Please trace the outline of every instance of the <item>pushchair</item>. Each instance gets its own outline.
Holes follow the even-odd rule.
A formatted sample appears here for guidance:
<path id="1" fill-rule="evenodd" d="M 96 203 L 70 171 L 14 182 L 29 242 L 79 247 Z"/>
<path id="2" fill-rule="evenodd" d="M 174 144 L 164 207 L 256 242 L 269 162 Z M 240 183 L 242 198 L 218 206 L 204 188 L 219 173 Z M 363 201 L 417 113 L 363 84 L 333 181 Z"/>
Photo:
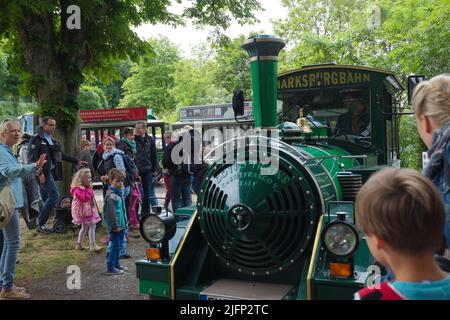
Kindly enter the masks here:
<path id="1" fill-rule="evenodd" d="M 72 221 L 71 207 L 70 198 L 66 197 L 61 200 L 60 205 L 56 208 L 55 209 L 55 215 L 53 228 L 56 233 L 65 233 L 68 228 L 75 229 L 79 227 L 79 226 L 73 224 Z"/>

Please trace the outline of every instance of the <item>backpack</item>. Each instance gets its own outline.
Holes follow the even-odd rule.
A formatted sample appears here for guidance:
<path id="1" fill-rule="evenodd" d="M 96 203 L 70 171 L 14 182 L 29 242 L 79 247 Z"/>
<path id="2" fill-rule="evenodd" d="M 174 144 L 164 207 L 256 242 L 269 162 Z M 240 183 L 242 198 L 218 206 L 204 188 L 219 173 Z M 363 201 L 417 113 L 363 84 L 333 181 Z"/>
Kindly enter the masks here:
<path id="1" fill-rule="evenodd" d="M 127 186 L 133 184 L 136 180 L 138 176 L 138 171 L 133 159 L 127 154 L 121 154 L 122 157 L 126 173 L 125 185 Z M 115 154 L 110 156 L 106 159 L 101 160 L 98 166 L 98 172 L 102 175 L 107 175 L 109 171 L 113 168 L 115 168 L 114 159 Z"/>
<path id="2" fill-rule="evenodd" d="M 130 184 L 134 183 L 139 176 L 138 170 L 134 160 L 132 157 L 127 154 L 123 154 L 122 156 L 125 168 L 126 169 L 127 179 L 128 180 Z"/>

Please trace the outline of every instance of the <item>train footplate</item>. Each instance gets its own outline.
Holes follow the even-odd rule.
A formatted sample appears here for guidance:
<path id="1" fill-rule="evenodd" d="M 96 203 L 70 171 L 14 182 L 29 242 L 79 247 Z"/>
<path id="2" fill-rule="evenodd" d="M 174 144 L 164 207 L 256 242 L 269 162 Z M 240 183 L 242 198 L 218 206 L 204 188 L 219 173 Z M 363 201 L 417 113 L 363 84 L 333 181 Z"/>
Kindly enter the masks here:
<path id="1" fill-rule="evenodd" d="M 293 287 L 289 285 L 281 284 L 266 283 L 245 281 L 226 279 L 220 279 L 200 293 L 199 299 L 202 300 L 281 300 L 286 296 Z"/>

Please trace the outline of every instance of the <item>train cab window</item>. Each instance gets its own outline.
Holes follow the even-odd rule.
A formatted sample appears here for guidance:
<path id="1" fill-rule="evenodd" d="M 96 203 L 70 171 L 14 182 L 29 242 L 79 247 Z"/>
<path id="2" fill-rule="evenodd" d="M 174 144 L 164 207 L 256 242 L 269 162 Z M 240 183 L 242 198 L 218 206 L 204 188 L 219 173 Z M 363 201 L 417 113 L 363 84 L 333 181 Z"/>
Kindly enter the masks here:
<path id="1" fill-rule="evenodd" d="M 298 92 L 290 94 L 286 93 L 281 98 L 283 102 L 284 121 L 296 122 L 299 115 L 299 110 L 303 108 L 304 113 L 308 120 L 311 127 L 326 127 L 327 131 L 328 137 L 338 139 L 347 140 L 365 147 L 371 147 L 371 132 L 370 93 L 368 89 L 360 88 L 346 88 L 342 89 L 314 90 L 303 92 Z"/>

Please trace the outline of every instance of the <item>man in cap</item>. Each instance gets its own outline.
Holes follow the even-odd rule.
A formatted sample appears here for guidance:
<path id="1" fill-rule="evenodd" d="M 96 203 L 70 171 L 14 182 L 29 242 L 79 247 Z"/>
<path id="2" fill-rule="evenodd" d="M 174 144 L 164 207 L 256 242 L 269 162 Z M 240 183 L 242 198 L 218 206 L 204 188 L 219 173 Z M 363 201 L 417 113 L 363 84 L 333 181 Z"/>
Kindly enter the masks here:
<path id="1" fill-rule="evenodd" d="M 338 118 L 335 130 L 333 136 L 349 135 L 353 135 L 365 137 L 370 137 L 371 132 L 370 129 L 370 116 L 369 109 L 366 102 L 363 97 L 362 91 L 357 89 L 351 89 L 343 92 L 343 103 L 348 108 L 348 112 L 343 114 Z"/>

